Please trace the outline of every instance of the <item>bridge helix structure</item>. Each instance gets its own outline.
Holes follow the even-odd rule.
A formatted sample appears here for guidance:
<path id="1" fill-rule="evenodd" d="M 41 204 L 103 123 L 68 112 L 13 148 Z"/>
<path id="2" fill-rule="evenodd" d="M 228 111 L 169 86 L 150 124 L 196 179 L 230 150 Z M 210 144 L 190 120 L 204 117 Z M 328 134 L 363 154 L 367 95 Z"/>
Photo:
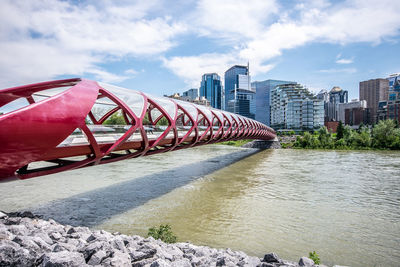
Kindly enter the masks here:
<path id="1" fill-rule="evenodd" d="M 262 123 L 236 114 L 184 101 L 154 96 L 140 92 L 86 79 L 74 78 L 32 84 L 0 90 L 0 110 L 4 111 L 0 116 L 0 179 L 13 178 L 25 179 L 90 166 L 196 146 L 231 140 L 250 139 L 271 140 L 276 137 L 275 131 Z"/>

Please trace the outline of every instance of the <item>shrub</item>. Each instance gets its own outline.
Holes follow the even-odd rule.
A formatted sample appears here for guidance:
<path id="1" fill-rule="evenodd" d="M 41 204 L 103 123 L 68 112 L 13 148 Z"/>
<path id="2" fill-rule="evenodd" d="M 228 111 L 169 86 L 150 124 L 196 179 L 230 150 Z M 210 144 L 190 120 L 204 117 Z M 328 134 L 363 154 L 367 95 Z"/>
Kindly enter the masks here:
<path id="1" fill-rule="evenodd" d="M 175 243 L 177 240 L 177 238 L 173 233 L 169 224 L 164 224 L 166 225 L 160 225 L 158 228 L 154 227 L 150 228 L 148 232 L 148 236 L 152 236 L 155 239 L 159 239 L 164 242 L 167 243 Z"/>
<path id="2" fill-rule="evenodd" d="M 316 265 L 320 264 L 320 259 L 318 254 L 314 251 L 313 252 L 309 252 L 309 258 L 313 260 L 315 264 L 318 264 Z"/>

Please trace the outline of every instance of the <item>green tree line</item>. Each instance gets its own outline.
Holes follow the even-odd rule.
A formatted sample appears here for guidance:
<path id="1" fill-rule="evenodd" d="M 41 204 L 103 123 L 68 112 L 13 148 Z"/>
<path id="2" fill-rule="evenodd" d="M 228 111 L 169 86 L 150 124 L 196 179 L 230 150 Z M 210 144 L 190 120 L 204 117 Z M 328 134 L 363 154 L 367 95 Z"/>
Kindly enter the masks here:
<path id="1" fill-rule="evenodd" d="M 361 125 L 358 130 L 351 129 L 349 126 L 344 126 L 340 121 L 336 134 L 331 134 L 326 127 L 322 127 L 313 133 L 305 132 L 302 136 L 298 136 L 292 147 L 298 148 L 321 149 L 383 149 L 400 150 L 400 129 L 397 121 L 391 120 L 383 120 L 371 128 Z"/>

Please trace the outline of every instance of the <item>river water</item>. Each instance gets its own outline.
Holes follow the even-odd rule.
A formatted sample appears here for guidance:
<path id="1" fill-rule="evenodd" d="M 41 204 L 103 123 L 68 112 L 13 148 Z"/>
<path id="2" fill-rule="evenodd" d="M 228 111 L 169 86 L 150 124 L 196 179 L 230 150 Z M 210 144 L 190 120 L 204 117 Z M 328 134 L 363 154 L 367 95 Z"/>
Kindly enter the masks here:
<path id="1" fill-rule="evenodd" d="M 294 261 L 314 250 L 319 254 L 323 264 L 331 265 L 335 264 L 355 266 L 400 266 L 400 152 L 372 151 L 273 150 L 260 151 L 216 145 L 194 148 L 67 172 L 29 180 L 0 183 L 0 210 L 11 211 L 28 209 L 63 223 L 86 226 L 129 234 L 146 235 L 149 227 L 169 223 L 180 241 L 189 241 L 195 244 L 223 248 L 227 247 L 260 257 L 269 252 L 276 252 L 280 257 Z"/>

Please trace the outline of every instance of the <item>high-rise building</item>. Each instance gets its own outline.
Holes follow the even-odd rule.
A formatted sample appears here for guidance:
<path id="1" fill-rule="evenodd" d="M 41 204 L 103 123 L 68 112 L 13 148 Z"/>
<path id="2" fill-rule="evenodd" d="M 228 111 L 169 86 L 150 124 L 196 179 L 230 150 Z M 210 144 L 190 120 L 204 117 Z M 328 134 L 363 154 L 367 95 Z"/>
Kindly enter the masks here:
<path id="1" fill-rule="evenodd" d="M 193 88 L 183 92 L 182 95 L 183 98 L 187 99 L 187 101 L 193 101 L 199 97 L 199 95 L 198 91 L 200 91 L 196 88 Z"/>
<path id="2" fill-rule="evenodd" d="M 273 90 L 272 88 L 270 97 L 271 113 L 271 127 L 278 129 L 312 130 L 317 129 L 324 125 L 324 103 L 322 100 L 318 99 L 306 88 L 299 84 L 285 84 L 281 85 L 277 85 Z"/>
<path id="3" fill-rule="evenodd" d="M 329 102 L 325 102 L 325 120 L 326 122 L 331 121 L 339 121 L 339 104 L 348 102 L 348 91 L 344 90 L 337 86 L 336 86 L 331 89 L 331 90 L 328 95 L 329 100 L 327 101 Z"/>
<path id="4" fill-rule="evenodd" d="M 210 100 L 210 105 L 215 108 L 220 109 L 222 108 L 222 89 L 221 80 L 219 75 L 215 73 L 213 73 L 203 74 L 200 86 L 200 97 L 205 97 L 209 102 Z"/>
<path id="5" fill-rule="evenodd" d="M 255 119 L 260 122 L 270 126 L 270 92 L 275 86 L 283 84 L 295 84 L 295 82 L 288 81 L 274 80 L 269 79 L 264 81 L 256 81 L 251 83 L 252 90 L 256 92 L 255 94 L 256 102 L 256 108 Z"/>
<path id="6" fill-rule="evenodd" d="M 355 99 L 350 102 L 346 103 L 340 103 L 338 109 L 338 121 L 340 121 L 343 123 L 345 123 L 345 111 L 348 109 L 367 109 L 367 104 L 366 100 L 359 100 Z M 364 119 L 368 119 L 370 118 L 366 118 Z M 368 120 L 367 123 L 365 124 L 368 124 Z"/>
<path id="7" fill-rule="evenodd" d="M 376 123 L 378 119 L 378 113 L 377 115 L 379 103 L 381 101 L 387 101 L 388 99 L 389 81 L 386 79 L 382 79 L 372 79 L 367 81 L 363 81 L 359 83 L 359 92 L 360 100 L 367 100 L 367 107 L 370 111 L 370 120 L 372 124 Z"/>
<path id="8" fill-rule="evenodd" d="M 318 100 L 319 99 L 325 102 L 329 102 L 329 94 L 327 90 L 326 89 L 322 89 L 316 96 Z"/>
<path id="9" fill-rule="evenodd" d="M 389 76 L 388 81 L 389 81 L 389 85 L 387 107 L 387 119 L 392 119 L 396 120 L 400 123 L 400 73 L 396 73 L 398 74 L 393 74 Z"/>
<path id="10" fill-rule="evenodd" d="M 255 100 L 255 92 L 251 90 L 250 83 L 249 66 L 244 66 L 237 65 L 233 66 L 225 72 L 225 110 L 234 113 L 254 119 L 256 111 Z"/>

